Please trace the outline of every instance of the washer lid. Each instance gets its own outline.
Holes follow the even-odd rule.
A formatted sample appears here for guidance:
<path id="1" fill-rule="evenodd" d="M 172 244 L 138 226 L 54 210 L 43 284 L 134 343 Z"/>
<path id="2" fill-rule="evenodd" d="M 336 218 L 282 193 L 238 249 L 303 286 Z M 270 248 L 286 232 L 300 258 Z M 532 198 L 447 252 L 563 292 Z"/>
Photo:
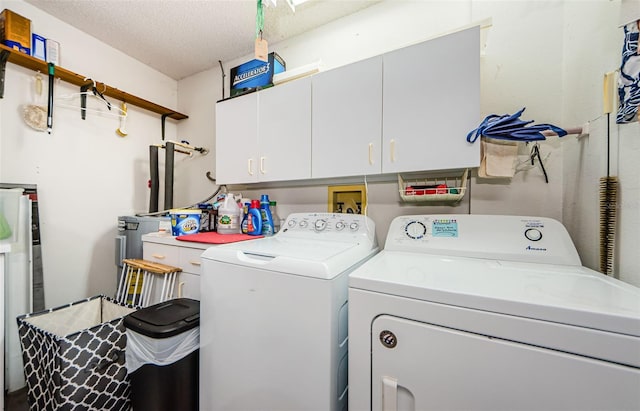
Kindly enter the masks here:
<path id="1" fill-rule="evenodd" d="M 640 289 L 631 285 L 581 266 L 573 266 L 514 262 L 473 258 L 439 256 L 384 250 L 352 273 L 349 280 L 350 287 L 398 296 L 469 308 L 584 327 L 636 336 L 640 336 Z"/>
<path id="2" fill-rule="evenodd" d="M 376 245 L 368 241 L 358 242 L 350 242 L 328 241 L 320 239 L 310 240 L 302 238 L 289 238 L 277 235 L 273 237 L 267 237 L 254 240 L 228 244 L 209 248 L 202 255 L 202 260 L 209 260 L 263 269 L 265 270 L 325 279 L 331 279 L 374 254 L 378 249 Z"/>

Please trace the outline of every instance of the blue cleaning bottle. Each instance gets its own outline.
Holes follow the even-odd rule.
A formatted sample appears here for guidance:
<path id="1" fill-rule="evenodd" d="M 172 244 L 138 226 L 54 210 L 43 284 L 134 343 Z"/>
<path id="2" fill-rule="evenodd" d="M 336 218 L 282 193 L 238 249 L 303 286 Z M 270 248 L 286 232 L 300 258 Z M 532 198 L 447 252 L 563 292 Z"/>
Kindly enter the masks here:
<path id="1" fill-rule="evenodd" d="M 252 235 L 262 235 L 262 218 L 260 206 L 260 202 L 257 200 L 252 200 L 250 207 L 248 211 L 247 220 L 247 234 Z"/>
<path id="2" fill-rule="evenodd" d="M 248 218 L 250 203 L 245 203 L 243 207 L 243 217 L 241 225 L 241 231 L 243 234 L 247 234 L 248 232 L 247 226 L 248 222 Z"/>
<path id="3" fill-rule="evenodd" d="M 271 236 L 275 233 L 274 228 L 273 218 L 269 207 L 270 203 L 268 195 L 262 194 L 260 201 L 260 209 L 262 217 L 262 234 L 265 236 Z"/>

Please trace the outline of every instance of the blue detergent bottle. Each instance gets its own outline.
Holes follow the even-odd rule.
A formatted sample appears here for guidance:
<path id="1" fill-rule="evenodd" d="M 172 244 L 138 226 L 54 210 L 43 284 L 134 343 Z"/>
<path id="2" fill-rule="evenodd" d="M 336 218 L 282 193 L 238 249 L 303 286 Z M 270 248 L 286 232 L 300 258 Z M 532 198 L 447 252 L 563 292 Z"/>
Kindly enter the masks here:
<path id="1" fill-rule="evenodd" d="M 262 216 L 260 206 L 260 202 L 257 200 L 252 200 L 250 207 L 248 211 L 247 220 L 247 234 L 252 235 L 262 235 Z"/>
<path id="2" fill-rule="evenodd" d="M 269 207 L 270 203 L 268 195 L 262 194 L 260 201 L 260 209 L 262 217 L 262 235 L 267 236 L 272 236 L 274 233 L 274 227 L 273 218 Z"/>
<path id="3" fill-rule="evenodd" d="M 241 225 L 241 231 L 244 235 L 248 233 L 247 223 L 248 225 L 248 218 L 250 203 L 245 203 L 243 207 L 243 217 Z"/>

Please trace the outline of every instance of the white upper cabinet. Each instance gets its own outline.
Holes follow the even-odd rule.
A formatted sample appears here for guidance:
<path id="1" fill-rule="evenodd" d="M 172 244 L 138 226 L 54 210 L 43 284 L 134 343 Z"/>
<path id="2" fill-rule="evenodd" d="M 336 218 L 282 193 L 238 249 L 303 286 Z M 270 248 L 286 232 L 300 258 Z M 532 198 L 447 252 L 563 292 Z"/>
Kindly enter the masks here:
<path id="1" fill-rule="evenodd" d="M 259 148 L 258 167 L 258 181 L 274 181 L 307 179 L 311 177 L 311 78 L 304 78 L 299 80 L 286 83 L 258 92 L 258 144 Z"/>
<path id="2" fill-rule="evenodd" d="M 386 173 L 478 167 L 480 161 L 479 144 L 466 143 L 466 135 L 478 126 L 480 119 L 480 53 L 479 26 L 387 53 L 383 55 L 383 143 L 382 172 Z"/>
<path id="3" fill-rule="evenodd" d="M 219 102 L 216 107 L 216 177 L 218 184 L 243 183 L 356 176 L 377 174 L 444 170 L 477 167 L 480 162 L 479 144 L 466 143 L 466 135 L 478 126 L 480 119 L 480 50 L 479 25 L 378 56 L 250 94 Z"/>
<path id="4" fill-rule="evenodd" d="M 257 158 L 258 136 L 257 132 L 258 124 L 257 110 L 258 104 L 258 93 L 253 93 L 216 103 L 216 184 L 257 182 Z"/>
<path id="5" fill-rule="evenodd" d="M 307 78 L 220 102 L 216 106 L 216 183 L 227 184 L 306 179 L 311 178 L 311 79 Z"/>
<path id="6" fill-rule="evenodd" d="M 370 174 L 379 174 L 381 170 L 382 95 L 382 56 L 372 58 L 315 75 L 312 80 L 312 178 L 338 177 Z"/>

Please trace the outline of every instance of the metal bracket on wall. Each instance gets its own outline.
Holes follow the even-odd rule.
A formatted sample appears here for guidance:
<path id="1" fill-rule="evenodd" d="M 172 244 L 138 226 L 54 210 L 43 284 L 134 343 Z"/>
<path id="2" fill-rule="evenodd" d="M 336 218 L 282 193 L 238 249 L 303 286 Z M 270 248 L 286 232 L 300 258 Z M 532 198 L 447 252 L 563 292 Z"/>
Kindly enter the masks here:
<path id="1" fill-rule="evenodd" d="M 163 114 L 161 117 L 162 138 L 162 141 L 166 140 L 165 139 L 165 124 L 166 118 L 171 114 Z"/>
<path id="2" fill-rule="evenodd" d="M 6 50 L 2 50 L 0 53 L 0 98 L 4 97 L 5 76 L 6 70 L 6 65 L 10 52 Z"/>
<path id="3" fill-rule="evenodd" d="M 94 83 L 93 81 L 90 82 L 80 87 L 81 93 L 81 117 L 84 121 L 86 119 L 86 115 L 87 99 L 86 93 L 89 89 Z"/>

